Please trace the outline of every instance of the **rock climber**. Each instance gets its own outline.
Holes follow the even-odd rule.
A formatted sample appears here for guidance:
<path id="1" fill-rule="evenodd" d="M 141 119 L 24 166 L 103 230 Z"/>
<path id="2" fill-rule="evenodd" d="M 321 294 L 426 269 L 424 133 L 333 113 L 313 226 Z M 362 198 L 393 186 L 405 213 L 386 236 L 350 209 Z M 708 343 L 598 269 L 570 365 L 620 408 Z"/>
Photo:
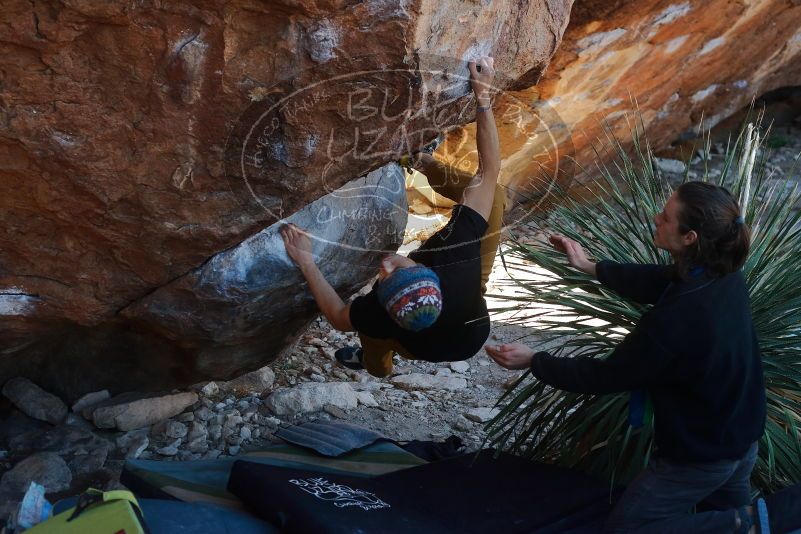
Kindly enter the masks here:
<path id="1" fill-rule="evenodd" d="M 326 280 L 315 263 L 308 234 L 293 225 L 285 225 L 281 231 L 287 252 L 303 274 L 319 307 L 331 325 L 341 331 L 357 331 L 362 347 L 343 347 L 336 352 L 336 359 L 350 369 L 365 369 L 374 376 L 383 377 L 392 373 L 395 352 L 404 358 L 431 361 L 455 361 L 468 359 L 479 351 L 488 337 L 490 326 L 486 304 L 483 296 L 499 242 L 505 196 L 497 183 L 500 167 L 499 141 L 491 106 L 491 85 L 495 74 L 492 57 L 482 57 L 469 64 L 471 86 L 476 100 L 476 139 L 480 168 L 475 175 L 441 164 L 430 153 L 420 152 L 402 158 L 401 164 L 410 166 L 425 175 L 436 192 L 456 202 L 448 223 L 408 256 L 388 255 L 381 260 L 378 279 L 369 293 L 345 304 Z"/>

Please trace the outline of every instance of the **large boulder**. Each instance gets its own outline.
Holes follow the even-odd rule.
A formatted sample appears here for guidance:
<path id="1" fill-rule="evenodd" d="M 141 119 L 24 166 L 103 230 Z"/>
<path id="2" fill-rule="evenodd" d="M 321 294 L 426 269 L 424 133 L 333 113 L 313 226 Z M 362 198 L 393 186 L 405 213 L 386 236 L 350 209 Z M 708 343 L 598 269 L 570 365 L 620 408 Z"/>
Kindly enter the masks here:
<path id="1" fill-rule="evenodd" d="M 0 382 L 16 374 L 34 376 L 45 387 L 71 401 L 94 389 L 159 389 L 211 379 L 226 379 L 267 364 L 294 340 L 316 311 L 305 287 L 283 252 L 275 233 L 284 219 L 313 224 L 319 252 L 338 290 L 345 296 L 370 279 L 379 253 L 396 248 L 406 218 L 399 169 L 385 164 L 433 139 L 442 129 L 472 121 L 474 111 L 465 62 L 479 54 L 494 54 L 504 88 L 531 86 L 545 69 L 567 25 L 571 0 L 495 1 L 490 5 L 468 2 L 397 1 L 348 3 L 339 1 L 268 2 L 237 0 L 110 2 L 74 0 L 52 3 L 6 0 L 0 13 L 0 296 Z M 336 192 L 355 180 L 366 195 L 344 198 Z M 311 213 L 308 206 L 323 199 L 330 213 Z"/>
<path id="2" fill-rule="evenodd" d="M 609 156 L 606 126 L 624 146 L 630 145 L 632 128 L 642 126 L 653 149 L 665 148 L 673 142 L 694 138 L 751 103 L 752 99 L 780 87 L 801 85 L 801 5 L 798 1 L 770 0 L 755 2 L 731 2 L 727 0 L 684 0 L 668 3 L 658 0 L 576 0 L 570 21 L 559 49 L 538 85 L 506 93 L 496 106 L 496 114 L 508 117 L 499 125 L 503 160 L 501 179 L 512 197 L 530 205 L 555 175 L 565 185 L 582 168 L 592 169 L 597 156 L 595 148 L 602 147 L 601 156 Z M 477 165 L 472 150 L 474 131 L 473 126 L 453 132 L 437 155 L 468 167 Z"/>

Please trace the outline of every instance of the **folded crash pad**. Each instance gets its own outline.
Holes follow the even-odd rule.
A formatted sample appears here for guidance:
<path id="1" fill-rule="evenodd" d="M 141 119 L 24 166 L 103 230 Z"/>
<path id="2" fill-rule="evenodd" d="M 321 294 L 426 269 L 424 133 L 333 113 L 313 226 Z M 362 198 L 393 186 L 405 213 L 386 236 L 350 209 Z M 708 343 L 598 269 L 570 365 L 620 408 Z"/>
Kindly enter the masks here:
<path id="1" fill-rule="evenodd" d="M 347 423 L 336 421 L 331 422 L 327 421 L 317 422 L 315 421 L 279 429 L 276 433 L 277 437 L 293 445 L 311 449 L 324 456 L 337 457 L 372 444 L 380 440 L 388 440 L 383 435 L 371 430 Z"/>

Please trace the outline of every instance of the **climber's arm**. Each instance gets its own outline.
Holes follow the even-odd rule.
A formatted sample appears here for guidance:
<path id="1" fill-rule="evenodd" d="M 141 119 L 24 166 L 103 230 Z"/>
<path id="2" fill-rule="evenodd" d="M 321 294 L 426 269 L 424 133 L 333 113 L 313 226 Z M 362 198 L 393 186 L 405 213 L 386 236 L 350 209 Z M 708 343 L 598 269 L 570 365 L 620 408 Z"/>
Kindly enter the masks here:
<path id="1" fill-rule="evenodd" d="M 353 331 L 354 329 L 350 321 L 350 304 L 345 304 L 316 265 L 311 250 L 311 242 L 305 233 L 293 225 L 289 224 L 280 229 L 287 253 L 300 269 L 318 306 L 332 326 L 341 331 Z"/>
<path id="2" fill-rule="evenodd" d="M 500 155 L 498 135 L 491 106 L 490 90 L 494 75 L 493 58 L 489 57 L 483 57 L 474 63 L 469 63 L 472 87 L 475 94 L 478 108 L 476 118 L 476 140 L 479 159 L 479 169 L 476 175 L 464 192 L 462 203 L 479 213 L 487 221 L 492 209 L 498 176 L 500 169 Z M 480 66 L 481 70 L 476 69 Z"/>

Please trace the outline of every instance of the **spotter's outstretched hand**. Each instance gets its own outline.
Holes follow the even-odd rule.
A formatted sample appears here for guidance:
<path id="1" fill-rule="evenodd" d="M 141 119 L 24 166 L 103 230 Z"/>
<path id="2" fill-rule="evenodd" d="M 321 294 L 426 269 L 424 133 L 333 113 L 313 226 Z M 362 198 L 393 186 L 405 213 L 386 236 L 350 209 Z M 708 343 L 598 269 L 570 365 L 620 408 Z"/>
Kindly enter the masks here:
<path id="1" fill-rule="evenodd" d="M 595 263 L 589 260 L 583 248 L 577 241 L 558 234 L 554 234 L 548 238 L 554 248 L 566 254 L 567 258 L 569 264 L 579 270 L 588 274 L 595 274 Z"/>
<path id="2" fill-rule="evenodd" d="M 534 351 L 526 345 L 519 343 L 509 343 L 498 345 L 486 345 L 485 350 L 490 357 L 503 367 L 511 370 L 528 369 L 531 365 Z"/>

